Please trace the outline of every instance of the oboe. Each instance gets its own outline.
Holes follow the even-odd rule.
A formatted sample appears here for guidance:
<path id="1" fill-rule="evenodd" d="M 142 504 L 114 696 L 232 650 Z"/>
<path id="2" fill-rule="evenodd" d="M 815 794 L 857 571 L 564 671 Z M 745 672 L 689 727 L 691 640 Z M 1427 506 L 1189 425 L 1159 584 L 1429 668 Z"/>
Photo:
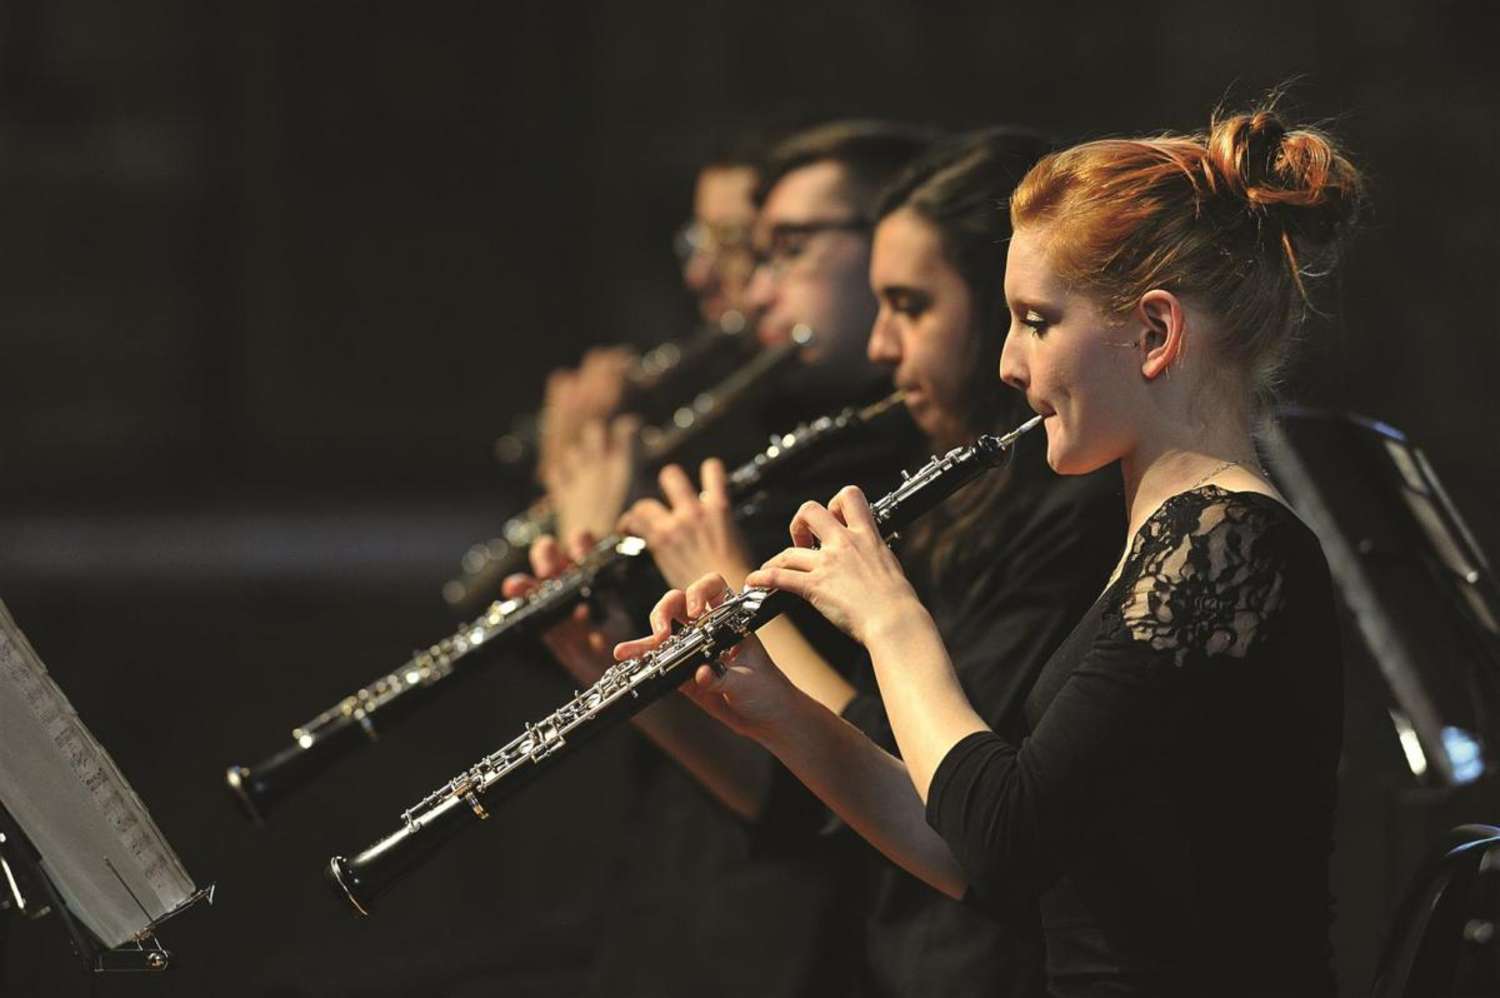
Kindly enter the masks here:
<path id="1" fill-rule="evenodd" d="M 382 728 L 424 703 L 454 676 L 461 660 L 467 670 L 483 650 L 487 661 L 501 648 L 540 632 L 564 618 L 571 609 L 602 589 L 622 584 L 645 547 L 641 538 L 617 534 L 600 542 L 574 566 L 524 597 L 495 601 L 484 614 L 304 724 L 292 729 L 292 744 L 253 766 L 232 766 L 226 772 L 226 783 L 249 815 L 262 821 L 276 801 L 310 780 L 334 762 L 378 737 L 377 720 Z M 899 408 L 900 393 L 861 409 L 849 408 L 774 437 L 769 446 L 729 474 L 727 487 L 738 516 L 744 516 L 766 486 L 804 468 L 842 441 Z"/>
<path id="2" fill-rule="evenodd" d="M 722 353 L 726 347 L 741 348 L 752 338 L 743 313 L 731 309 L 717 322 L 705 326 L 689 336 L 664 342 L 642 353 L 625 373 L 624 395 L 620 404 L 620 410 L 630 411 L 647 402 L 653 393 L 682 388 L 681 383 Z M 536 457 L 545 412 L 525 414 L 515 420 L 510 431 L 497 439 L 494 445 L 494 454 L 498 461 L 511 467 L 531 463 Z"/>
<path id="3" fill-rule="evenodd" d="M 793 597 L 779 591 L 751 588 L 731 597 L 648 654 L 612 665 L 595 684 L 540 721 L 526 725 L 523 733 L 403 813 L 400 828 L 352 858 L 333 856 L 325 872 L 360 915 L 368 915 L 373 900 L 460 830 L 490 817 L 490 810 L 571 753 L 565 751 L 632 716 L 692 676 L 699 664 L 716 664 L 719 656 L 783 611 Z M 997 463 L 1019 437 L 1041 423 L 1038 415 L 1002 437 L 984 435 L 971 446 L 957 448 L 904 476 L 901 484 L 871 507 L 886 540 Z"/>
<path id="4" fill-rule="evenodd" d="M 810 328 L 804 325 L 795 326 L 789 343 L 759 351 L 749 362 L 715 386 L 678 408 L 664 424 L 642 428 L 640 436 L 645 466 L 666 464 L 679 451 L 787 366 L 814 337 Z M 544 496 L 505 523 L 498 536 L 471 546 L 461 560 L 461 575 L 443 585 L 443 597 L 450 606 L 463 607 L 490 597 L 505 576 L 524 569 L 526 552 L 536 539 L 556 528 L 551 502 Z"/>

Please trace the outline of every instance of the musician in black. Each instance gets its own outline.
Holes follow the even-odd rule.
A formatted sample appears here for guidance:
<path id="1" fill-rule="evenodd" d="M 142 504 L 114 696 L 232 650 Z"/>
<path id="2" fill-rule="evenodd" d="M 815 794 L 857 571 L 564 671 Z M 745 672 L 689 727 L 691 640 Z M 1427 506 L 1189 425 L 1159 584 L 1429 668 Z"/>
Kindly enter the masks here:
<path id="1" fill-rule="evenodd" d="M 1219 116 L 1199 135 L 1090 142 L 1042 160 L 1013 195 L 1005 292 L 1011 320 L 1000 372 L 1044 418 L 1048 465 L 1069 475 L 1121 461 L 1130 539 L 1106 588 L 1044 668 L 1026 704 L 1026 732 L 996 730 L 967 698 L 936 624 L 884 543 L 859 489 L 842 490 L 828 507 L 809 502 L 792 522 L 793 546 L 747 579 L 799 594 L 867 647 L 902 757 L 893 756 L 788 682 L 755 640 L 743 642 L 722 679 L 703 667 L 688 690 L 707 711 L 766 746 L 867 839 L 926 882 L 1005 917 L 1040 898 L 1050 995 L 1332 995 L 1327 877 L 1341 712 L 1338 649 L 1330 578 L 1318 543 L 1258 467 L 1251 431 L 1262 391 L 1305 308 L 1312 279 L 1326 275 L 1361 198 L 1361 176 L 1332 140 L 1313 128 L 1293 128 L 1265 107 L 1248 114 Z M 724 593 L 723 580 L 709 576 L 657 606 L 655 635 L 617 648 L 622 659 L 664 640 L 673 619 L 691 618 Z"/>
<path id="2" fill-rule="evenodd" d="M 1000 284 L 1009 229 L 1003 202 L 1024 173 L 1047 149 L 1040 138 L 1023 130 L 997 129 L 949 140 L 912 167 L 885 192 L 878 207 L 869 280 L 879 305 L 866 342 L 869 358 L 889 368 L 931 450 L 944 450 L 1020 422 L 1025 399 L 995 379 L 1006 316 Z M 1064 480 L 1047 470 L 1033 441 L 1022 440 L 1022 453 L 1009 469 L 962 494 L 912 532 L 900 554 L 955 655 L 960 682 L 993 727 L 1018 732 L 1023 701 L 1043 663 L 1101 586 L 1124 531 L 1115 470 Z M 1009 926 L 985 920 L 860 849 L 866 860 L 854 911 L 861 954 L 851 992 L 866 994 L 1035 995 L 1040 985 L 1041 963 L 1036 918 L 1017 918 Z M 867 668 L 837 669 L 796 639 L 795 629 L 780 620 L 761 630 L 762 638 L 793 683 L 890 750 L 895 748 L 881 701 Z M 685 582 L 708 565 L 682 555 L 705 532 L 686 496 L 665 516 L 644 502 L 628 520 L 675 569 L 668 577 Z M 753 813 L 765 833 L 783 841 L 814 834 L 820 815 L 793 807 L 801 799 L 775 779 Z M 710 505 L 716 479 L 706 466 L 704 502 Z M 736 585 L 745 573 L 735 572 L 724 576 Z"/>
<path id="3" fill-rule="evenodd" d="M 904 172 L 878 201 L 868 281 L 876 305 L 865 341 L 868 358 L 890 370 L 931 450 L 944 450 L 1021 421 L 1025 399 L 995 379 L 1006 314 L 999 284 L 1009 229 L 1002 203 L 1023 174 L 1047 149 L 1042 139 L 1022 130 L 999 129 L 948 140 Z M 1123 533 L 1118 478 L 1111 472 L 1062 480 L 1049 471 L 1033 446 L 1010 469 L 971 489 L 919 527 L 903 546 L 902 557 L 959 656 L 957 668 L 965 689 L 995 728 L 1020 730 L 1022 702 L 1042 664 L 1102 585 Z M 818 839 L 827 812 L 811 807 L 767 757 L 731 753 L 732 746 L 697 752 L 680 741 L 667 745 L 732 808 L 754 822 L 762 845 L 804 850 L 831 847 L 860 861 L 843 912 L 858 956 L 838 985 L 845 994 L 1033 995 L 1040 987 L 1041 959 L 1036 917 L 1003 926 L 968 910 L 868 851 L 847 830 Z M 701 498 L 678 468 L 662 474 L 669 507 L 650 499 L 637 504 L 622 523 L 645 538 L 669 579 L 685 582 L 714 567 L 735 584 L 748 573 L 751 555 L 728 517 L 722 470 L 710 461 L 703 470 Z M 759 632 L 777 661 L 800 688 L 889 748 L 895 746 L 868 668 L 832 663 L 783 619 Z M 766 237 L 781 217 L 772 198 L 760 226 L 769 261 L 750 289 L 775 314 L 786 281 L 795 280 L 804 250 Z M 744 765 L 735 773 L 707 760 L 738 755 Z"/>
<path id="4" fill-rule="evenodd" d="M 671 754 L 723 773 L 685 773 L 653 752 L 643 760 L 636 821 L 611 836 L 622 843 L 620 883 L 610 885 L 617 916 L 600 944 L 596 978 L 600 994 L 665 995 L 702 992 L 748 996 L 824 993 L 846 980 L 849 972 L 832 957 L 852 951 L 849 943 L 826 933 L 846 933 L 850 920 L 835 915 L 835 869 L 843 851 L 831 845 L 772 855 L 756 852 L 752 832 L 734 816 L 753 814 L 772 774 L 763 750 L 726 732 L 683 700 L 657 705 L 637 716 L 638 727 Z M 802 363 L 762 401 L 760 425 L 767 432 L 788 430 L 796 421 L 889 393 L 889 370 L 865 357 L 864 342 L 878 306 L 867 284 L 872 224 L 880 190 L 931 142 L 930 131 L 888 122 L 834 122 L 792 135 L 773 150 L 766 167 L 756 236 L 785 279 L 769 290 L 752 284 L 749 301 L 763 344 L 784 343 L 798 323 L 812 327 L 817 339 Z M 784 520 L 808 494 L 820 494 L 850 475 L 883 487 L 913 458 L 914 433 L 900 432 L 850 448 L 813 476 L 778 488 L 763 504 L 773 511 L 746 543 L 731 523 L 727 535 L 747 569 L 784 543 Z M 592 683 L 610 660 L 603 634 L 563 628 L 551 636 L 551 645 L 579 683 Z M 842 660 L 857 649 L 812 614 L 822 633 L 810 633 L 813 645 Z M 532 548 L 538 574 L 551 575 L 566 566 L 558 544 L 548 537 Z M 667 495 L 678 495 L 687 475 L 675 467 L 661 477 Z M 725 961 L 724 949 L 770 954 L 767 959 Z M 506 594 L 523 593 L 530 580 L 511 579 Z M 573 537 L 574 555 L 587 549 L 591 536 Z M 756 555 L 738 553 L 747 542 Z"/>
<path id="5" fill-rule="evenodd" d="M 953 654 L 956 676 L 973 704 L 996 730 L 1021 732 L 1023 704 L 1042 666 L 1102 585 L 1123 535 L 1118 470 L 1112 466 L 1090 475 L 1062 479 L 1046 468 L 1035 439 L 1022 438 L 1010 464 L 918 523 L 897 551 Z M 885 193 L 869 279 L 882 304 L 868 341 L 871 358 L 894 366 L 894 380 L 935 452 L 970 442 L 980 432 L 1004 432 L 1028 416 L 1023 397 L 994 379 L 1007 316 L 999 284 L 1010 227 L 1002 204 L 1023 174 L 1047 149 L 1039 138 L 1024 131 L 997 129 L 962 137 L 937 150 Z M 1002 924 L 941 895 L 881 857 L 869 855 L 863 886 L 863 978 L 854 992 L 867 995 L 1033 996 L 1041 993 L 1041 951 L 1037 916 L 1029 911 Z M 827 704 L 887 751 L 898 751 L 873 675 L 862 662 L 848 702 Z M 778 779 L 793 781 L 777 766 Z"/>
<path id="6" fill-rule="evenodd" d="M 632 460 L 638 423 L 632 418 L 613 418 L 625 397 L 627 372 L 639 358 L 633 349 L 616 345 L 590 348 L 576 368 L 561 368 L 548 373 L 544 398 L 537 474 L 556 510 L 563 537 L 580 530 L 607 534 L 629 498 L 636 469 Z M 760 179 L 764 140 L 746 130 L 723 143 L 701 166 L 694 184 L 691 218 L 675 233 L 674 248 L 681 264 L 684 287 L 691 293 L 703 323 L 730 330 L 747 320 L 745 294 L 754 265 L 749 236 L 756 213 L 755 195 Z"/>

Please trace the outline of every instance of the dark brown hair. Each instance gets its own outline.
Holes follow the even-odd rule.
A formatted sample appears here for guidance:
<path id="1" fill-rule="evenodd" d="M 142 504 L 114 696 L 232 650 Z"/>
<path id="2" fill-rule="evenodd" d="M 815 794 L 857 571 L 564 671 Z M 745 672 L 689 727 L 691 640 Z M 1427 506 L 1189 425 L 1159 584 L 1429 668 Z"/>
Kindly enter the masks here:
<path id="1" fill-rule="evenodd" d="M 913 212 L 936 229 L 945 258 L 966 283 L 973 304 L 974 326 L 966 346 L 966 429 L 971 436 L 1008 428 L 1029 414 L 1022 395 L 1000 382 L 997 369 L 1009 322 L 1003 288 L 1005 263 L 1011 229 L 1007 201 L 1014 188 L 1038 160 L 1054 147 L 1050 141 L 1036 132 L 1016 127 L 998 127 L 961 135 L 940 143 L 896 178 L 879 198 L 876 219 L 905 209 Z M 965 490 L 921 521 L 910 533 L 907 554 L 925 556 L 934 579 L 955 570 L 966 555 L 985 556 L 981 547 L 972 544 L 972 531 L 1006 495 L 1009 471 L 988 475 L 982 483 Z"/>
<path id="2" fill-rule="evenodd" d="M 881 190 L 893 177 L 934 142 L 940 133 L 927 127 L 882 120 L 853 119 L 830 122 L 799 131 L 776 143 L 766 157 L 756 201 L 762 203 L 770 190 L 788 173 L 826 160 L 840 164 L 845 169 L 852 206 L 862 220 L 873 223 L 875 206 Z"/>

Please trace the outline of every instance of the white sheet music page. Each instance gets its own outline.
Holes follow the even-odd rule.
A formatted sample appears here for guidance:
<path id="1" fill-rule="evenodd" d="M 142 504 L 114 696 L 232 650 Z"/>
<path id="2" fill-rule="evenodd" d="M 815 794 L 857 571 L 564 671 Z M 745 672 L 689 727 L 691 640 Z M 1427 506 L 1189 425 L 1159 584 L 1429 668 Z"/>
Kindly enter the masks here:
<path id="1" fill-rule="evenodd" d="M 195 890 L 191 879 L 115 763 L 86 728 L 0 600 L 0 800 L 39 850 L 43 865 L 73 914 L 109 948 L 127 942 L 189 898 Z"/>

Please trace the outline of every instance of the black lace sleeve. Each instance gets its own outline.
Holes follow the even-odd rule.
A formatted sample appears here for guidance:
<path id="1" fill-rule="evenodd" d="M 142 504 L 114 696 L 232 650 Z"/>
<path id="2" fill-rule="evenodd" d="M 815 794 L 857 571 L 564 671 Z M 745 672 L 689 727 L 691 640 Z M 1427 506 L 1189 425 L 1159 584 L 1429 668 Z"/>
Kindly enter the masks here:
<path id="1" fill-rule="evenodd" d="M 1273 528 L 1286 514 L 1215 489 L 1207 503 L 1171 502 L 1146 525 L 1136 543 L 1138 552 L 1122 575 L 1121 594 L 1115 614 L 1106 613 L 1106 623 L 1125 628 L 1131 638 L 1167 655 L 1180 668 L 1192 658 L 1211 659 L 1220 656 L 1243 659 L 1268 637 L 1268 631 L 1283 603 L 1283 559 L 1279 553 L 1280 539 Z"/>
<path id="2" fill-rule="evenodd" d="M 1181 753 L 1206 751 L 1212 746 L 1186 745 L 1189 717 L 1201 722 L 1225 700 L 1214 691 L 1215 669 L 1221 661 L 1236 660 L 1235 684 L 1274 640 L 1284 610 L 1287 566 L 1301 561 L 1311 537 L 1282 505 L 1264 496 L 1207 489 L 1175 496 L 1136 535 L 1122 575 L 1102 599 L 1096 635 L 1078 651 L 1070 639 L 1043 672 L 1065 674 L 1028 737 L 1017 745 L 989 732 L 972 735 L 955 745 L 937 769 L 929 791 L 928 820 L 956 852 L 978 902 L 1002 908 L 1016 891 L 1041 891 L 1081 853 L 1100 846 L 1101 825 L 1112 825 L 1102 836 L 1144 867 L 1174 859 L 1160 854 L 1175 839 L 1153 835 L 1151 822 L 1133 819 L 1163 799 Z"/>

